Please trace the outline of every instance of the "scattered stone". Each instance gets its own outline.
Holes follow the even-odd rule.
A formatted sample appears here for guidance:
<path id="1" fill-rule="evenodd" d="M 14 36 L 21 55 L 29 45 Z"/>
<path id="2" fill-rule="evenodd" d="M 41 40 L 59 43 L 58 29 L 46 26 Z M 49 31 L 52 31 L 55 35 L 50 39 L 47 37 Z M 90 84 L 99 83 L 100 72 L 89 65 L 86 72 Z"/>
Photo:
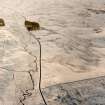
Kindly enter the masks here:
<path id="1" fill-rule="evenodd" d="M 87 9 L 87 10 L 92 12 L 96 14 L 105 14 L 105 10 L 103 9 L 92 9 L 91 8 Z"/>
<path id="2" fill-rule="evenodd" d="M 93 30 L 97 33 L 103 32 L 102 31 L 102 29 L 100 28 L 96 28 Z"/>
<path id="3" fill-rule="evenodd" d="M 40 27 L 39 23 L 35 22 L 27 21 L 26 19 L 25 24 L 25 25 L 28 31 L 33 31 L 41 29 L 40 28 Z"/>

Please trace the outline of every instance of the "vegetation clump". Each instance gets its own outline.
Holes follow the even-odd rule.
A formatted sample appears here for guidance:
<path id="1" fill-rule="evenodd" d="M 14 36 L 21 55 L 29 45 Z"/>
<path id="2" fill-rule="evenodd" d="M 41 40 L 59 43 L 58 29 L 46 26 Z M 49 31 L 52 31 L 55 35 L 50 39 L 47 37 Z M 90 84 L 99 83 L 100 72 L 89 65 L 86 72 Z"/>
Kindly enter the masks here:
<path id="1" fill-rule="evenodd" d="M 27 21 L 26 19 L 25 23 L 25 27 L 26 27 L 28 31 L 33 31 L 41 29 L 40 28 L 40 27 L 39 23 L 35 22 Z"/>
<path id="2" fill-rule="evenodd" d="M 3 19 L 1 17 L 0 19 L 0 27 L 5 26 L 5 23 Z"/>

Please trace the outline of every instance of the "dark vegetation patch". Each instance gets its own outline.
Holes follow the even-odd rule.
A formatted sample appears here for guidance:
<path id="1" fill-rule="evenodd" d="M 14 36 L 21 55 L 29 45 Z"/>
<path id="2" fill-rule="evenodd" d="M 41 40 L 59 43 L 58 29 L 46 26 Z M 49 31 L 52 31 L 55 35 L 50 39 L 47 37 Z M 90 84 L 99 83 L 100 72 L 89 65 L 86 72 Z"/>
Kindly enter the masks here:
<path id="1" fill-rule="evenodd" d="M 0 27 L 5 26 L 5 23 L 3 19 L 1 17 L 0 19 Z"/>
<path id="2" fill-rule="evenodd" d="M 40 28 L 40 27 L 39 23 L 35 22 L 33 22 L 26 20 L 25 23 L 25 27 L 26 27 L 28 31 L 33 31 L 41 29 Z"/>

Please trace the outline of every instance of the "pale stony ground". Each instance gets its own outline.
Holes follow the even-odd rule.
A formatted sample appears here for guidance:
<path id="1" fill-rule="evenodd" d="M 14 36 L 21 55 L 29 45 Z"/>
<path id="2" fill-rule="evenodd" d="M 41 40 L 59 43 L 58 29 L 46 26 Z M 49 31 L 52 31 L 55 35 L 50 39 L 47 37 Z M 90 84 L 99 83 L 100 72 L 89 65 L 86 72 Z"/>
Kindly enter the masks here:
<path id="1" fill-rule="evenodd" d="M 28 32 L 24 26 L 25 18 L 30 20 L 39 22 L 41 27 L 41 31 L 31 32 L 40 40 L 42 47 L 42 87 L 45 88 L 45 95 L 49 104 L 50 105 L 105 105 L 104 98 L 104 88 L 100 84 L 101 78 L 104 84 L 104 77 L 102 78 L 100 76 L 104 76 L 105 74 L 105 0 L 31 0 L 29 3 L 29 0 L 0 0 L 0 17 L 4 19 L 6 23 L 6 26 L 2 28 L 0 26 L 0 105 L 42 105 L 42 101 L 40 96 L 38 92 L 39 63 L 39 46 L 37 40 Z M 82 87 L 87 89 L 85 93 L 80 93 L 80 99 L 75 99 L 77 98 L 75 90 L 72 86 L 71 83 L 63 86 L 63 89 L 61 85 L 53 86 L 52 85 L 86 79 L 91 78 L 96 78 L 94 77 L 100 77 L 98 80 L 89 80 L 85 87 L 85 81 L 77 83 L 77 82 L 73 85 L 79 92 L 77 84 L 80 84 L 80 90 L 82 90 Z M 92 91 L 95 87 L 94 94 L 91 90 L 89 94 L 86 93 L 91 89 Z M 73 91 L 73 93 L 68 94 L 68 91 Z M 95 94 L 99 95 L 99 97 L 96 97 Z M 49 93 L 50 88 L 51 88 L 51 93 Z M 49 89 L 45 87 L 50 86 Z M 60 97 L 58 96 L 61 91 Z M 97 85 L 94 85 L 96 81 Z M 63 93 L 62 89 L 65 91 Z"/>

